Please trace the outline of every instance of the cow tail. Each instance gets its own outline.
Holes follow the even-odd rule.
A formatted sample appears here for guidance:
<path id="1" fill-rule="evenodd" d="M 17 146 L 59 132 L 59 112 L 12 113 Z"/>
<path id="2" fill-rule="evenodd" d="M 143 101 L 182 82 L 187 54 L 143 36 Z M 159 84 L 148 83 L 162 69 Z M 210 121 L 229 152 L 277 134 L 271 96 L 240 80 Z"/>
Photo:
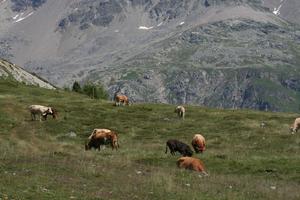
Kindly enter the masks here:
<path id="1" fill-rule="evenodd" d="M 166 144 L 166 149 L 165 154 L 167 154 L 168 146 Z"/>

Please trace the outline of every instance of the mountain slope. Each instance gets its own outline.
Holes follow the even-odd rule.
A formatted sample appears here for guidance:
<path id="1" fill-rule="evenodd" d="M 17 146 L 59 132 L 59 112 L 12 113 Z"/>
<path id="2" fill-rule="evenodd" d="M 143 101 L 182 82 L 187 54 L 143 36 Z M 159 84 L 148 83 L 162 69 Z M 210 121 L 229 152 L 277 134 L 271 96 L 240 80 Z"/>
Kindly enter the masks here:
<path id="1" fill-rule="evenodd" d="M 185 120 L 179 120 L 174 112 L 174 106 L 163 104 L 134 104 L 130 106 L 115 107 L 112 102 L 95 100 L 79 94 L 58 90 L 54 91 L 35 87 L 29 87 L 15 82 L 0 80 L 0 189 L 0 195 L 5 199 L 30 199 L 34 200 L 79 199 L 184 199 L 240 199 L 275 200 L 286 199 L 295 200 L 299 199 L 300 169 L 300 143 L 299 132 L 292 136 L 289 132 L 289 125 L 299 114 L 285 113 L 261 112 L 246 110 L 236 110 L 212 109 L 195 106 L 186 106 L 187 110 Z M 206 138 L 207 148 L 203 154 L 192 155 L 203 161 L 209 176 L 204 177 L 195 172 L 178 169 L 176 162 L 180 155 L 165 154 L 166 141 L 171 138 L 175 138 L 189 145 L 194 134 L 200 132 Z M 108 128 L 118 132 L 120 147 L 118 151 L 112 151 L 110 147 L 104 148 L 99 151 L 84 151 L 84 143 L 94 128 Z M 44 105 L 51 105 L 59 111 L 59 117 L 55 120 L 49 117 L 47 121 L 31 121 L 30 114 L 26 108 L 34 102 Z M 266 124 L 264 128 L 259 127 L 262 121 Z"/>
<path id="2" fill-rule="evenodd" d="M 26 83 L 24 84 L 30 85 L 34 85 L 45 88 L 50 89 L 55 89 L 55 87 L 36 76 L 26 71 L 20 67 L 5 60 L 1 59 L 0 60 L 0 77 L 9 77 L 19 82 Z"/>
<path id="3" fill-rule="evenodd" d="M 297 78 L 299 62 L 299 27 L 284 20 L 297 19 L 298 15 L 296 11 L 288 16 L 282 9 L 293 10 L 300 7 L 296 1 L 284 1 L 279 11 L 274 13 L 273 7 L 279 3 L 275 0 L 206 0 L 202 1 L 190 0 L 119 0 L 101 0 L 75 1 L 67 0 L 55 1 L 47 0 L 35 6 L 32 0 L 20 8 L 20 12 L 13 12 L 15 4 L 10 0 L 0 3 L 0 21 L 3 25 L 0 32 L 0 43 L 5 47 L 0 50 L 2 55 L 46 78 L 52 83 L 59 86 L 71 85 L 75 80 L 83 82 L 90 81 L 101 82 L 113 94 L 118 91 L 126 93 L 135 101 L 146 101 L 195 104 L 222 107 L 241 107 L 287 111 L 298 109 L 298 99 Z M 241 79 L 236 74 L 234 78 L 229 77 L 239 71 L 243 74 L 253 74 L 253 80 Z M 293 71 L 294 73 L 281 75 L 281 71 Z M 282 97 L 291 100 L 281 104 Z M 275 101 L 270 101 L 268 96 L 276 96 Z M 199 82 L 199 79 L 205 80 L 207 75 L 210 81 Z M 282 95 L 277 95 L 277 88 L 281 91 Z M 181 75 L 183 71 L 189 75 Z"/>

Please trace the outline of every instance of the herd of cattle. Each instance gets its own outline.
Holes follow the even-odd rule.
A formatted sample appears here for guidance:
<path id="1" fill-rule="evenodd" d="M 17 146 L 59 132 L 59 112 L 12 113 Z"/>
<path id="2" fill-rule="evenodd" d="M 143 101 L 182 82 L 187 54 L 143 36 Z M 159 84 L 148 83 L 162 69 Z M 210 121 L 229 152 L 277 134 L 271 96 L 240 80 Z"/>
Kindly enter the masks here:
<path id="1" fill-rule="evenodd" d="M 193 157 L 193 152 L 189 145 L 175 139 L 171 139 L 166 142 L 166 149 L 165 154 L 169 150 L 172 155 L 175 155 L 175 152 L 179 152 L 183 156 L 177 160 L 177 165 L 179 168 L 183 168 L 197 171 L 207 175 L 207 173 L 204 168 L 202 161 L 198 159 Z M 85 150 L 89 150 L 93 148 L 100 150 L 100 145 L 106 145 L 110 144 L 112 149 L 119 149 L 118 137 L 117 133 L 111 130 L 107 129 L 94 129 L 90 136 L 88 137 L 88 141 L 85 145 Z M 56 119 L 58 115 L 56 109 L 50 107 L 39 105 L 32 105 L 28 107 L 31 114 L 32 120 L 37 120 L 36 115 L 38 116 L 39 121 L 46 120 L 48 115 L 52 115 L 53 118 Z M 200 134 L 195 134 L 193 138 L 191 143 L 195 153 L 203 153 L 206 149 L 206 145 L 205 138 Z M 129 105 L 129 101 L 127 96 L 123 95 L 116 95 L 115 100 L 115 106 L 125 105 Z M 290 127 L 290 130 L 294 135 L 300 127 L 300 118 L 296 118 L 294 122 Z M 185 115 L 185 108 L 182 106 L 177 106 L 175 109 L 175 113 L 177 113 L 178 117 L 184 119 Z"/>

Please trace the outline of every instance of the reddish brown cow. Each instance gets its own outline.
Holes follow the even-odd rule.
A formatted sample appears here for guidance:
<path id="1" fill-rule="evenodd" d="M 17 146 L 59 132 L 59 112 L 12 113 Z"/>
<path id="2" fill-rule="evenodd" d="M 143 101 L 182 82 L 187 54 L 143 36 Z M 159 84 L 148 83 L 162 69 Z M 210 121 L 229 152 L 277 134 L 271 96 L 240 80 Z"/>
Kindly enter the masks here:
<path id="1" fill-rule="evenodd" d="M 117 133 L 114 132 L 108 129 L 94 129 L 92 133 L 89 137 L 89 141 L 88 142 L 85 146 L 85 149 L 88 150 L 92 148 L 92 147 L 97 149 L 100 150 L 100 145 L 103 145 L 110 144 L 112 148 L 117 150 L 119 148 L 118 139 Z"/>
<path id="2" fill-rule="evenodd" d="M 118 94 L 117 96 L 116 94 L 115 100 L 115 104 L 116 106 L 120 106 L 122 102 L 122 105 L 129 105 L 129 100 L 127 96 Z"/>
<path id="3" fill-rule="evenodd" d="M 205 152 L 206 146 L 205 138 L 200 134 L 195 134 L 192 140 L 192 145 L 196 153 L 200 153 L 198 152 L 202 153 L 204 150 Z"/>
<path id="4" fill-rule="evenodd" d="M 201 160 L 197 159 L 198 158 L 188 157 L 182 157 L 177 160 L 177 165 L 179 168 L 183 168 L 196 171 L 200 172 L 206 175 L 208 175 L 205 171 L 204 165 Z"/>

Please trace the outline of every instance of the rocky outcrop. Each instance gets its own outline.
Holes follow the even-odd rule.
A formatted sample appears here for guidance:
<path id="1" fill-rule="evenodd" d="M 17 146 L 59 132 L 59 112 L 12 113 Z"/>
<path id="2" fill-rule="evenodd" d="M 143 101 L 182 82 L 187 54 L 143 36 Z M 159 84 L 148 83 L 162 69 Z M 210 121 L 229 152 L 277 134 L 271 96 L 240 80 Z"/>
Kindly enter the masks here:
<path id="1" fill-rule="evenodd" d="M 24 83 L 28 85 L 34 85 L 45 88 L 50 89 L 55 89 L 55 87 L 49 83 L 34 75 L 26 71 L 20 67 L 5 60 L 1 59 L 0 60 L 0 78 L 11 78 L 19 82 Z"/>

